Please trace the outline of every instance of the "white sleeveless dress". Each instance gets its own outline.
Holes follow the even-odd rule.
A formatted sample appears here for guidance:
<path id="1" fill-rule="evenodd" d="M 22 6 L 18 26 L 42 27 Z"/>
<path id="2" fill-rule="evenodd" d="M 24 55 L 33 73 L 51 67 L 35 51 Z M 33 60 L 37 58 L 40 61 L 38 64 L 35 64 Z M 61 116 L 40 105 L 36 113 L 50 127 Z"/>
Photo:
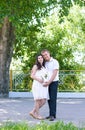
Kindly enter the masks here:
<path id="1" fill-rule="evenodd" d="M 42 83 L 38 82 L 37 80 L 33 80 L 32 88 L 32 92 L 33 94 L 34 100 L 39 99 L 44 99 L 42 98 L 47 99 L 49 98 L 48 93 L 48 86 L 46 87 L 44 87 Z M 44 67 L 42 67 L 41 70 L 37 70 L 35 75 L 37 76 L 35 77 L 39 77 L 41 80 L 43 78 L 44 81 L 48 81 L 48 76 L 49 78 L 48 73 L 48 72 L 46 68 Z"/>

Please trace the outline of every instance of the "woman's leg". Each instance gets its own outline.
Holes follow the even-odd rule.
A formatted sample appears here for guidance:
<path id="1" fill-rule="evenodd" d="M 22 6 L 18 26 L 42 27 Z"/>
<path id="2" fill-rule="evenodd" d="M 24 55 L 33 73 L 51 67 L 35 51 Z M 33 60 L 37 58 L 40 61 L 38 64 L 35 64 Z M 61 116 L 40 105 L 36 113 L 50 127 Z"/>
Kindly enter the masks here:
<path id="1" fill-rule="evenodd" d="M 41 100 L 36 100 L 35 105 L 35 114 L 36 118 L 42 120 L 43 118 L 44 117 L 40 116 L 39 111 Z"/>
<path id="2" fill-rule="evenodd" d="M 37 117 L 39 114 L 39 100 L 36 100 L 35 103 L 35 111 Z"/>
<path id="3" fill-rule="evenodd" d="M 43 119 L 42 116 L 39 115 L 39 109 L 45 104 L 46 100 L 47 99 L 38 99 L 40 100 L 35 100 L 35 105 L 33 109 L 30 113 L 30 115 L 34 117 L 35 118 L 39 119 Z"/>
<path id="4" fill-rule="evenodd" d="M 30 113 L 30 115 L 34 117 L 35 119 L 38 115 L 39 111 L 39 100 L 35 100 L 35 105 L 33 109 Z"/>
<path id="5" fill-rule="evenodd" d="M 46 99 L 41 99 L 39 104 L 39 108 L 40 108 L 46 103 Z"/>

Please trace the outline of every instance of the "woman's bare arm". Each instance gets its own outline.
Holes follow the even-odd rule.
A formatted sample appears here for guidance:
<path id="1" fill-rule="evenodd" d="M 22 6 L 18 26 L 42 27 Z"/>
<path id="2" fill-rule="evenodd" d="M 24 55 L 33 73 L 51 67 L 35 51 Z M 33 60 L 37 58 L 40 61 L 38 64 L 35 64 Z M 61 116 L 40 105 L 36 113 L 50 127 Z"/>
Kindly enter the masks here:
<path id="1" fill-rule="evenodd" d="M 34 65 L 31 71 L 31 78 L 38 81 L 38 82 L 43 83 L 43 80 L 39 78 L 35 75 L 37 70 L 37 66 L 35 65 Z"/>

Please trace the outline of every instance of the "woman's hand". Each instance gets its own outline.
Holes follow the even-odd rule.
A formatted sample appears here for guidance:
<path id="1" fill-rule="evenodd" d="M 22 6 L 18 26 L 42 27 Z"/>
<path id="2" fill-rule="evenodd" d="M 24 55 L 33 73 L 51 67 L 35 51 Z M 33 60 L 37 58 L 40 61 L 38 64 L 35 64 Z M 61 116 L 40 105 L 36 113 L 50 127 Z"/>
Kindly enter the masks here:
<path id="1" fill-rule="evenodd" d="M 38 81 L 41 83 L 44 83 L 44 80 L 39 78 L 38 77 Z"/>

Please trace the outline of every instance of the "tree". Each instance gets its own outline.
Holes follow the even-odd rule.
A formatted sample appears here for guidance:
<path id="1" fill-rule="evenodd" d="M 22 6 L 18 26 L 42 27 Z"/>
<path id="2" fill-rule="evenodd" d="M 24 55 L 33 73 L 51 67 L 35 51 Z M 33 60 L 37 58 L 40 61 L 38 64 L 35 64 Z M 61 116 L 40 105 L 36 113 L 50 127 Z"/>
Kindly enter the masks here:
<path id="1" fill-rule="evenodd" d="M 13 52 L 13 49 L 16 48 L 14 52 L 16 56 L 18 53 L 18 57 L 22 55 L 23 57 L 23 53 L 22 46 L 23 48 L 23 43 L 21 43 L 21 41 L 22 39 L 26 41 L 25 42 L 24 46 L 30 46 L 31 44 L 27 42 L 26 38 L 29 33 L 28 34 L 27 30 L 30 30 L 31 33 L 33 30 L 34 29 L 38 30 L 37 27 L 41 25 L 41 17 L 45 17 L 45 16 L 52 7 L 53 9 L 53 5 L 55 5 L 56 0 L 51 1 L 51 0 L 47 1 L 49 2 L 42 0 L 44 1 L 36 0 L 24 0 L 26 1 L 20 0 L 9 0 L 11 1 L 4 0 L 2 1 L 0 0 L 0 25 L 1 29 L 0 34 L 1 34 L 0 39 L 0 74 L 0 94 L 4 95 L 8 95 L 9 83 L 9 69 Z M 13 25 L 15 28 L 15 42 L 13 42 L 14 38 L 14 30 L 12 26 Z M 34 23 L 36 25 L 33 27 Z M 28 40 L 30 37 L 28 35 Z M 5 19 L 4 21 L 3 23 L 3 19 Z M 11 24 L 10 22 L 12 22 L 12 25 Z M 25 39 L 22 38 L 24 37 Z"/>
<path id="2" fill-rule="evenodd" d="M 43 26 L 43 22 L 42 22 L 44 17 L 48 15 L 49 17 L 50 13 L 50 10 L 57 8 L 55 7 L 60 7 L 62 11 L 63 9 L 64 14 L 68 11 L 62 8 L 67 6 L 69 10 L 69 8 L 72 4 L 71 3 L 73 2 L 68 2 L 68 0 L 65 0 L 65 2 L 59 1 L 59 3 L 55 0 L 24 0 L 26 1 L 20 0 L 9 0 L 11 1 L 4 0 L 2 1 L 0 0 L 0 26 L 2 29 L 2 31 L 4 26 L 1 25 L 5 25 L 5 20 L 3 24 L 3 19 L 7 16 L 10 22 L 8 23 L 12 22 L 12 24 L 15 28 L 15 42 L 12 42 L 11 40 L 13 47 L 13 56 L 16 58 L 20 58 L 25 62 L 25 64 L 29 66 L 29 68 L 32 64 L 30 62 L 31 56 L 33 56 L 35 55 L 38 50 L 39 52 L 40 47 L 42 47 L 39 42 L 37 38 L 37 33 L 41 30 Z M 1 94 L 7 94 L 8 92 L 8 84 L 7 82 L 7 86 L 4 87 L 4 85 L 5 81 L 4 81 L 0 83 L 0 91 Z M 2 68 L 1 74 L 3 70 L 4 73 L 8 72 L 9 69 L 12 56 L 12 52 L 9 51 L 9 54 L 11 54 L 10 58 L 11 59 L 7 61 L 9 62 L 8 71 L 6 67 L 7 66 L 7 62 L 4 62 L 3 69 Z M 26 60 L 24 61 L 24 56 L 28 57 L 28 54 L 30 57 Z M 7 52 L 7 46 L 6 46 L 4 48 Z M 9 83 L 9 78 L 6 78 L 6 82 L 8 80 Z M 11 33 L 13 34 L 14 31 L 13 28 Z M 10 45 L 9 50 L 11 50 L 11 46 Z M 29 65 L 27 61 L 27 60 L 29 60 Z M 0 41 L 0 45 L 1 43 L 3 41 Z M 6 89 L 7 89 L 7 91 L 3 90 Z M 64 15 L 60 15 L 61 17 Z M 80 0 L 75 0 L 78 1 Z M 80 3 L 82 3 L 81 1 Z M 39 44 L 39 48 L 38 46 Z M 5 65 L 5 69 L 4 67 Z M 30 53 L 31 52 L 33 53 Z"/>
<path id="3" fill-rule="evenodd" d="M 64 15 L 62 23 L 61 21 L 60 23 L 61 19 L 59 16 L 59 13 L 54 12 L 50 17 L 45 18 L 44 22 L 45 24 L 45 25 L 42 30 L 38 33 L 38 48 L 47 48 L 51 51 L 52 55 L 58 59 L 60 64 L 60 69 L 69 69 L 67 70 L 74 69 L 82 69 L 84 61 L 82 59 L 82 62 L 78 63 L 75 59 L 75 57 L 79 58 L 75 54 L 77 53 L 77 55 L 82 54 L 82 56 L 83 58 L 85 54 L 84 50 L 85 50 L 84 44 L 85 34 L 84 27 L 85 29 L 85 16 L 84 18 L 85 12 L 84 13 L 85 7 L 81 7 L 77 5 L 72 5 L 74 6 L 69 9 L 69 13 L 68 16 L 65 16 Z"/>
<path id="4" fill-rule="evenodd" d="M 79 63 L 75 61 L 75 57 L 74 53 L 77 52 L 77 54 L 81 52 L 83 52 L 84 55 L 84 44 L 85 34 L 84 30 L 85 26 L 85 20 L 84 13 L 85 8 L 83 7 L 79 7 L 78 5 L 74 5 L 74 6 L 70 8 L 68 16 L 65 16 L 64 15 L 62 23 L 61 21 L 60 23 L 61 19 L 58 14 L 54 10 L 54 13 L 49 16 L 44 18 L 43 21 L 43 25 L 41 28 L 41 30 L 37 31 L 36 29 L 32 30 L 32 34 L 30 30 L 29 33 L 31 35 L 28 35 L 27 40 L 30 44 L 29 44 L 30 46 L 25 48 L 24 46 L 25 51 L 20 51 L 23 52 L 24 52 L 24 58 L 22 58 L 22 62 L 24 63 L 24 66 L 22 67 L 24 72 L 27 73 L 28 69 L 34 64 L 35 60 L 36 53 L 40 53 L 40 50 L 46 48 L 51 52 L 52 56 L 59 60 L 61 70 L 77 70 L 84 69 L 85 67 L 83 69 L 83 63 L 81 62 Z M 74 77 L 68 78 L 65 79 L 65 82 L 69 79 L 68 83 L 71 84 L 70 82 L 70 78 L 74 84 L 73 90 L 75 88 L 81 89 L 80 88 L 78 84 L 77 81 L 79 82 L 75 75 Z M 26 83 L 29 79 L 30 80 L 27 76 L 27 78 L 23 84 L 18 86 L 19 89 L 21 87 L 25 89 L 28 87 Z M 64 85 L 60 87 L 65 89 L 65 84 Z M 69 86 L 68 88 L 72 89 L 70 85 Z M 24 45 L 24 41 L 22 41 L 23 44 L 21 45 Z M 29 87 L 30 89 L 30 84 Z M 74 78 L 74 82 L 73 80 Z M 34 26 L 33 27 L 34 29 Z M 61 76 L 62 78 L 62 75 Z"/>
<path id="5" fill-rule="evenodd" d="M 5 17 L 4 21 L 4 25 L 3 23 L 1 30 L 0 28 L 0 94 L 4 94 L 5 96 L 7 95 L 9 91 L 9 86 L 8 88 L 9 84 L 9 69 L 10 65 L 13 52 L 13 48 L 14 34 L 13 27 L 11 23 L 9 22 L 8 17 Z"/>

